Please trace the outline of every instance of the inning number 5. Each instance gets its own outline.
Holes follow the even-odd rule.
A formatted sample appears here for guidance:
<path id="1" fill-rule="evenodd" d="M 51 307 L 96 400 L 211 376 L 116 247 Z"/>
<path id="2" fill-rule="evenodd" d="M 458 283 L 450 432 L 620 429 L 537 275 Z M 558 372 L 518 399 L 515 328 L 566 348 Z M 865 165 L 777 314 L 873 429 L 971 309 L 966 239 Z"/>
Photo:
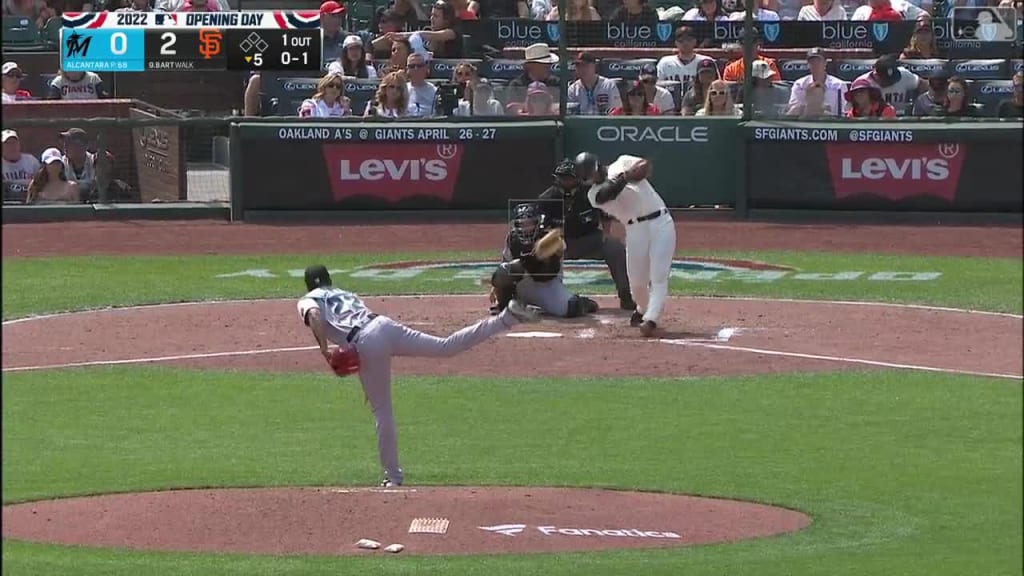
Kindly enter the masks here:
<path id="1" fill-rule="evenodd" d="M 174 46 L 176 42 L 176 35 L 171 32 L 164 32 L 161 36 L 162 46 L 161 44 L 160 55 L 173 56 L 177 54 L 176 50 Z"/>

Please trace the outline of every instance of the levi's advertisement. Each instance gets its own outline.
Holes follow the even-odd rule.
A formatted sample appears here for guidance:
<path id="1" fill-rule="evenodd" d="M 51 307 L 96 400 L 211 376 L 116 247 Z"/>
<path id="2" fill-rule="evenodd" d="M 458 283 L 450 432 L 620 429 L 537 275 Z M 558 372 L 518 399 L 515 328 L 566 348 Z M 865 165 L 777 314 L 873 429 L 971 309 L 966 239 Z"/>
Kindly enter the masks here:
<path id="1" fill-rule="evenodd" d="M 386 143 L 359 143 L 355 144 L 336 144 L 323 146 L 323 153 L 329 176 L 334 199 L 339 201 L 360 196 L 367 196 L 393 203 L 409 198 L 420 196 L 430 197 L 449 202 L 453 199 L 456 181 L 463 152 L 463 145 L 455 143 L 433 144 L 406 144 L 399 146 Z"/>
<path id="2" fill-rule="evenodd" d="M 845 143 L 825 145 L 836 199 L 840 200 L 861 195 L 872 195 L 895 201 L 899 201 L 916 196 L 931 196 L 953 203 L 966 150 L 957 143 L 872 145 Z"/>

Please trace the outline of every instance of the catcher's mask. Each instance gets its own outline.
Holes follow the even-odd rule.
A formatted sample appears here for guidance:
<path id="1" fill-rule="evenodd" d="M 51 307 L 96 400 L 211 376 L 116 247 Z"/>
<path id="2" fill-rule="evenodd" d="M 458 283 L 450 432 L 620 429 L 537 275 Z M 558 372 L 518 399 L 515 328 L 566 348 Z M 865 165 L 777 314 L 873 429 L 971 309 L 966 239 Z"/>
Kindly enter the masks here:
<path id="1" fill-rule="evenodd" d="M 519 204 L 515 209 L 512 221 L 512 232 L 521 243 L 526 246 L 532 245 L 536 239 L 540 231 L 543 219 L 543 215 L 539 207 L 535 204 Z"/>
<path id="2" fill-rule="evenodd" d="M 599 159 L 596 154 L 589 152 L 582 152 L 576 156 L 575 161 L 576 174 L 579 180 L 584 183 L 593 183 L 599 171 L 600 165 Z"/>
<path id="3" fill-rule="evenodd" d="M 306 268 L 305 273 L 305 282 L 307 290 L 311 291 L 315 289 L 333 285 L 327 268 L 323 265 L 313 265 Z"/>

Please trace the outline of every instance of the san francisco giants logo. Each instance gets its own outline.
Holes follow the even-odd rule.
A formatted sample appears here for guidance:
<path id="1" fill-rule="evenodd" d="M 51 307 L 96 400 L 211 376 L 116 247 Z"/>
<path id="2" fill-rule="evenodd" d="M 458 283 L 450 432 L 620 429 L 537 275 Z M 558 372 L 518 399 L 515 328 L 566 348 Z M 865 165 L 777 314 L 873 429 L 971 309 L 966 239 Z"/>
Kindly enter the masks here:
<path id="1" fill-rule="evenodd" d="M 200 44 L 199 47 L 199 53 L 207 60 L 220 54 L 222 49 L 222 43 L 223 35 L 218 29 L 201 29 L 199 35 Z"/>

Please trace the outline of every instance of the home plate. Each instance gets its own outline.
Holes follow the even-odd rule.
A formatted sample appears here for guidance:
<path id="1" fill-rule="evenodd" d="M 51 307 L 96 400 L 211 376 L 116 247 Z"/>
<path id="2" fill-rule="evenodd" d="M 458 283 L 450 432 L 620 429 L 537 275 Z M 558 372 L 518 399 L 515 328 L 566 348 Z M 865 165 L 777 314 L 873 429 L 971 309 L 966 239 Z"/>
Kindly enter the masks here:
<path id="1" fill-rule="evenodd" d="M 693 338 L 671 339 L 660 339 L 660 343 L 677 344 L 683 345 L 691 343 L 721 343 L 728 342 L 734 336 L 741 333 L 741 328 L 733 327 L 726 327 L 719 330 L 710 338 Z"/>
<path id="2" fill-rule="evenodd" d="M 591 339 L 595 337 L 595 330 L 591 328 L 587 328 L 577 331 L 577 337 L 583 339 Z"/>
<path id="3" fill-rule="evenodd" d="M 562 336 L 562 334 L 553 332 L 533 331 L 527 332 L 513 332 L 505 334 L 507 337 L 524 338 L 558 338 Z"/>

